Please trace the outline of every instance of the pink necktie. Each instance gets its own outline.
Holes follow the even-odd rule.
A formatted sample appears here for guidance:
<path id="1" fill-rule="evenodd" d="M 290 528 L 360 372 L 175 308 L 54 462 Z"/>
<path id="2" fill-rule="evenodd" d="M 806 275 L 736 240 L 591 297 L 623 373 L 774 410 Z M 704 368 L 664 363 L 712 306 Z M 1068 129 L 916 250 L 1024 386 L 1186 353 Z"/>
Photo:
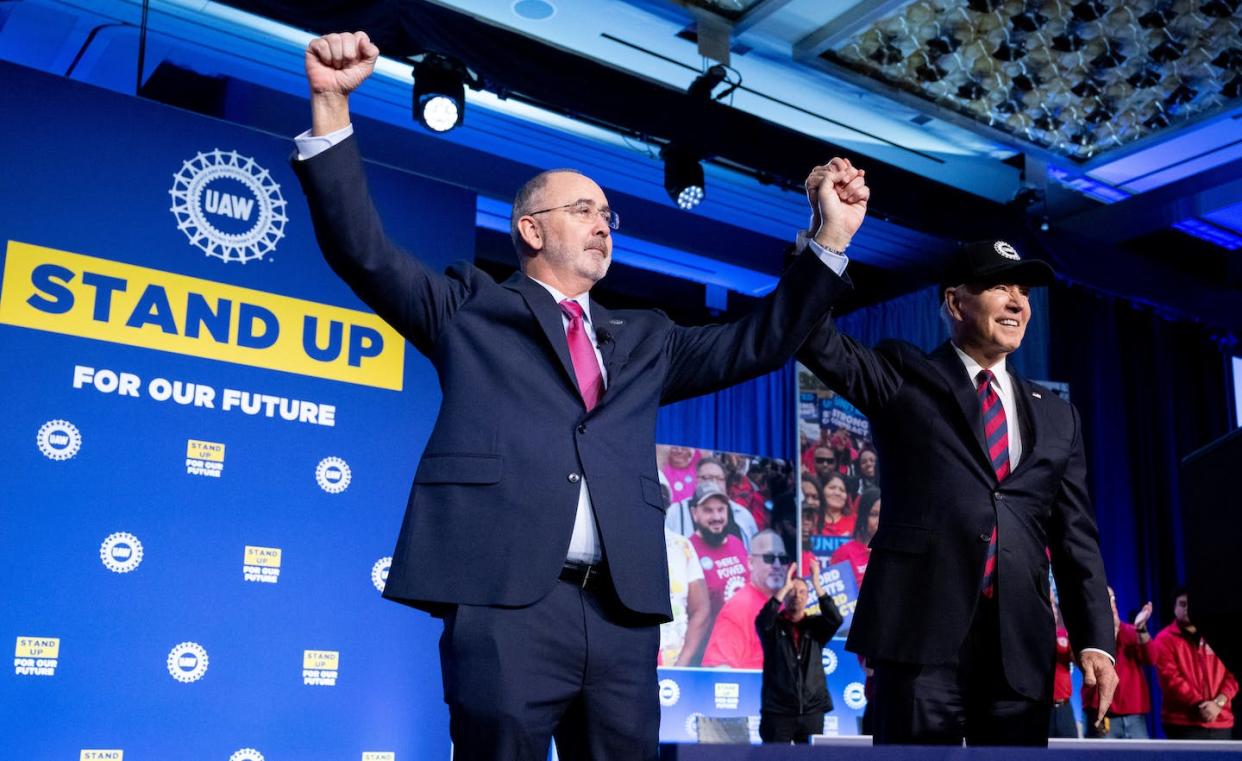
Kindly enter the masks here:
<path id="1" fill-rule="evenodd" d="M 602 375 L 597 357 L 585 330 L 582 307 L 570 298 L 559 303 L 562 312 L 569 318 L 567 337 L 572 362 L 579 389 L 587 410 L 591 411 L 597 403 L 603 391 Z"/>
<path id="2" fill-rule="evenodd" d="M 1006 416 L 998 395 L 992 385 L 995 376 L 990 370 L 984 369 L 977 375 L 978 391 L 983 417 L 986 443 L 989 449 L 988 454 L 999 482 L 1004 480 L 1010 472 L 1010 466 Z M 988 598 L 994 597 L 995 587 L 997 555 L 997 531 L 994 525 L 988 548 L 983 578 L 981 582 L 981 593 Z"/>

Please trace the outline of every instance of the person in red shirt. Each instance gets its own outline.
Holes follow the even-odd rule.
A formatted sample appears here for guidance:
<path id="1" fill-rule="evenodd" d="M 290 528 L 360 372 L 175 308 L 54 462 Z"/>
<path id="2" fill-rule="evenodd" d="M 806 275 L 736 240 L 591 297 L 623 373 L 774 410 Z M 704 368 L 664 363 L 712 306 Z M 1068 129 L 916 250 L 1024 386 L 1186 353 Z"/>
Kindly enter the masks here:
<path id="1" fill-rule="evenodd" d="M 1059 607 L 1054 599 L 1052 599 L 1055 627 L 1056 656 L 1054 666 L 1053 703 L 1049 718 L 1049 738 L 1078 738 L 1078 728 L 1070 702 L 1072 694 L 1071 665 L 1074 659 L 1067 632 L 1064 625 Z"/>
<path id="2" fill-rule="evenodd" d="M 755 535 L 751 544 L 749 558 L 749 583 L 732 596 L 725 604 L 716 620 L 702 660 L 703 667 L 722 666 L 739 669 L 763 669 L 763 651 L 755 624 L 755 620 L 760 610 L 784 585 L 788 567 L 792 559 L 786 554 L 783 539 L 772 530 L 764 530 Z"/>
<path id="3" fill-rule="evenodd" d="M 877 488 L 870 488 L 860 494 L 858 516 L 865 519 L 857 519 L 851 540 L 837 549 L 830 558 L 830 564 L 849 561 L 854 572 L 857 585 L 861 586 L 870 556 L 870 541 L 877 531 L 881 505 L 881 491 Z"/>
<path id="4" fill-rule="evenodd" d="M 1147 629 L 1153 603 L 1147 602 L 1135 617 L 1133 624 L 1122 622 L 1117 609 L 1114 590 L 1110 587 L 1109 592 L 1116 633 L 1116 669 L 1119 681 L 1113 700 L 1107 713 L 1108 721 L 1106 730 L 1097 727 L 1091 722 L 1087 722 L 1087 736 L 1120 739 L 1148 739 L 1147 715 L 1151 709 L 1150 692 L 1141 666 L 1153 663 L 1154 642 Z M 1085 716 L 1097 715 L 1098 697 L 1095 687 L 1083 684 L 1081 691 L 1082 706 Z"/>
<path id="5" fill-rule="evenodd" d="M 1238 691 L 1238 683 L 1190 620 L 1187 593 L 1180 589 L 1175 597 L 1174 621 L 1158 633 L 1155 639 L 1154 661 L 1162 692 L 1161 722 L 1166 735 L 1171 739 L 1230 739 L 1234 720 L 1232 702 Z"/>
<path id="6" fill-rule="evenodd" d="M 711 617 L 715 617 L 730 597 L 746 585 L 748 579 L 747 552 L 741 540 L 728 532 L 730 504 L 726 493 L 711 482 L 698 486 L 690 511 L 696 528 L 690 539 L 702 566 L 711 604 Z"/>
<path id="7" fill-rule="evenodd" d="M 849 506 L 847 486 L 843 476 L 836 474 L 830 474 L 823 484 L 822 534 L 827 536 L 850 537 L 853 533 L 855 526 L 855 516 Z"/>

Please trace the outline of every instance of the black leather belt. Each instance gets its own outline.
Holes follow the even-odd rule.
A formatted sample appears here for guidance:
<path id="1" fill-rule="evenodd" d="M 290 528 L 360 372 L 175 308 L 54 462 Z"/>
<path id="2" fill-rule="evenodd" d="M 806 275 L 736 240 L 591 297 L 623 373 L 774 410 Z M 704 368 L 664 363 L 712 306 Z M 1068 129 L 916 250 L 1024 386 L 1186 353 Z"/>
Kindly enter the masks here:
<path id="1" fill-rule="evenodd" d="M 607 567 L 602 564 L 591 565 L 571 563 L 565 563 L 559 576 L 560 581 L 572 584 L 580 588 L 589 590 L 597 587 L 607 577 Z"/>

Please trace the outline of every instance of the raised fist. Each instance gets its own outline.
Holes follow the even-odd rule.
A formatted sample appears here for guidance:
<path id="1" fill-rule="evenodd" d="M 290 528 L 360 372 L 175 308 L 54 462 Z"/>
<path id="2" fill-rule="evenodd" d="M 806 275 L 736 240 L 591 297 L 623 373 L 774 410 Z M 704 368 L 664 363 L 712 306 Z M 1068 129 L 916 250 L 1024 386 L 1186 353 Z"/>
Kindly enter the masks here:
<path id="1" fill-rule="evenodd" d="M 332 33 L 311 41 L 307 46 L 305 64 L 312 95 L 335 95 L 346 96 L 358 87 L 372 72 L 379 55 L 379 48 L 372 43 L 366 33 L 361 31 L 352 33 Z"/>

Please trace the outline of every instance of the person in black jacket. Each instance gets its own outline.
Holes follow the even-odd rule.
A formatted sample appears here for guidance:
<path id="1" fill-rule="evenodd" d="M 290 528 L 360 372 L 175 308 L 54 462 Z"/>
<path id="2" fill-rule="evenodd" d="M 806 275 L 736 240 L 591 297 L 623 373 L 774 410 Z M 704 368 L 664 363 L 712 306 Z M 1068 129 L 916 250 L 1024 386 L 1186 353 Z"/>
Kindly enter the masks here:
<path id="1" fill-rule="evenodd" d="M 821 585 L 819 564 L 813 558 L 810 562 L 811 577 L 822 614 L 807 616 L 809 590 L 804 579 L 796 577 L 797 565 L 791 563 L 784 586 L 759 610 L 755 623 L 764 654 L 761 700 L 760 736 L 765 743 L 808 743 L 811 735 L 823 733 L 824 714 L 834 707 L 828 692 L 821 654 L 823 648 L 842 624 L 842 617 Z"/>

